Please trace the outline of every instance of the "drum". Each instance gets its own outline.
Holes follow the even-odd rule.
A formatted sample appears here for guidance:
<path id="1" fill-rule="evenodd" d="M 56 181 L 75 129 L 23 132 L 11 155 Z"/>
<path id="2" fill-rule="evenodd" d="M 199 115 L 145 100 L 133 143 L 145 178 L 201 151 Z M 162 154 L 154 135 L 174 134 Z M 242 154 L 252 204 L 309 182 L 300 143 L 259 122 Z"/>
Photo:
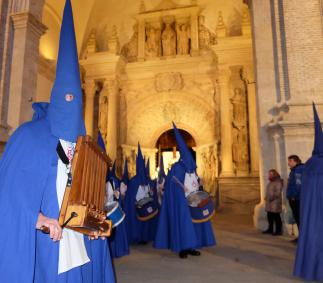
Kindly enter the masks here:
<path id="1" fill-rule="evenodd" d="M 147 221 L 155 217 L 158 213 L 159 212 L 157 203 L 151 198 L 150 197 L 146 197 L 136 202 L 136 206 L 137 216 L 138 220 L 143 221 Z"/>
<path id="2" fill-rule="evenodd" d="M 212 200 L 207 192 L 203 191 L 195 191 L 188 195 L 187 198 L 188 203 L 193 223 L 201 223 L 209 221 L 213 216 L 215 212 L 214 204 L 213 204 Z"/>
<path id="3" fill-rule="evenodd" d="M 112 221 L 112 226 L 113 228 L 117 226 L 124 220 L 125 216 L 125 214 L 117 201 L 115 201 L 110 204 L 106 206 L 107 214 L 107 218 Z"/>

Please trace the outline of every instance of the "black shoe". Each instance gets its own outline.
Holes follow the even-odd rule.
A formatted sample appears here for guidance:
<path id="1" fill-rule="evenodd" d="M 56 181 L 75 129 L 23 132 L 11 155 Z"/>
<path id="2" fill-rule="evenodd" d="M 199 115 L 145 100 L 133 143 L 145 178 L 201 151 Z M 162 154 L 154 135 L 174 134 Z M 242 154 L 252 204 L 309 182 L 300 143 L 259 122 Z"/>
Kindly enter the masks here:
<path id="1" fill-rule="evenodd" d="M 147 245 L 149 243 L 146 241 L 139 241 L 138 244 L 141 245 Z"/>
<path id="2" fill-rule="evenodd" d="M 179 254 L 179 257 L 182 259 L 184 259 L 188 257 L 188 253 L 185 249 L 183 252 L 182 250 Z"/>
<path id="3" fill-rule="evenodd" d="M 262 231 L 262 234 L 271 234 L 274 232 L 268 229 L 264 231 Z"/>
<path id="4" fill-rule="evenodd" d="M 280 236 L 284 233 L 280 232 L 276 232 L 271 234 L 274 236 Z"/>
<path id="5" fill-rule="evenodd" d="M 189 250 L 188 253 L 189 255 L 196 256 L 200 256 L 201 254 L 201 252 L 197 250 L 191 249 L 193 250 Z"/>

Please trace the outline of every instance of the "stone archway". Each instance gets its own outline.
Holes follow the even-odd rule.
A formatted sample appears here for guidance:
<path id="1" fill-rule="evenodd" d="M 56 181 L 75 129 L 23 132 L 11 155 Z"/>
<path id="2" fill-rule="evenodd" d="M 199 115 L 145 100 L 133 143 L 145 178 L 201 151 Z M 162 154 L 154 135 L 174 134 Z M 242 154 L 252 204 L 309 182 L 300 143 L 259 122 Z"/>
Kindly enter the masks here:
<path id="1" fill-rule="evenodd" d="M 174 131 L 171 129 L 162 133 L 159 137 L 156 143 L 156 147 L 158 150 L 156 158 L 156 166 L 158 167 L 160 163 L 160 158 L 163 158 L 164 167 L 166 172 L 169 170 L 173 163 L 179 159 L 179 154 L 176 140 Z M 196 160 L 196 153 L 193 149 L 196 145 L 195 141 L 191 134 L 185 130 L 179 129 L 179 131 L 193 156 Z"/>

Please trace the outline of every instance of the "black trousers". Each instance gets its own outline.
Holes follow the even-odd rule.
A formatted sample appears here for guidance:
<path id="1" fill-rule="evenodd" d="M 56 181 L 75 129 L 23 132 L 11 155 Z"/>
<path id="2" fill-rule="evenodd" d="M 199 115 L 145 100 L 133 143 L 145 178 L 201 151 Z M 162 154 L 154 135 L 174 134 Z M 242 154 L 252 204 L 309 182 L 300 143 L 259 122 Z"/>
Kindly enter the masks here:
<path id="1" fill-rule="evenodd" d="M 282 223 L 280 215 L 280 213 L 268 212 L 267 213 L 267 217 L 269 225 L 268 230 L 268 231 L 273 233 L 274 231 L 274 224 L 275 226 L 275 233 L 281 233 L 282 231 Z"/>
<path id="2" fill-rule="evenodd" d="M 289 204 L 291 208 L 293 215 L 294 218 L 298 227 L 299 230 L 300 226 L 300 201 L 295 199 L 289 199 Z"/>

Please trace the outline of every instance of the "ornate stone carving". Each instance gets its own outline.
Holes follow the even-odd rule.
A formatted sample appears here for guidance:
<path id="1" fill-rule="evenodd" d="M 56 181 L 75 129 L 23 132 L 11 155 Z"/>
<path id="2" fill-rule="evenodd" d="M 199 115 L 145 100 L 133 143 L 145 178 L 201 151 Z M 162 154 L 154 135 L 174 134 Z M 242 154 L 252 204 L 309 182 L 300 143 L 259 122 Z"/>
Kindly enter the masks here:
<path id="1" fill-rule="evenodd" d="M 160 43 L 161 33 L 160 29 L 156 28 L 155 28 L 152 26 L 148 25 L 146 28 L 146 33 L 145 52 L 145 56 L 148 57 L 155 57 L 160 56 Z"/>
<path id="2" fill-rule="evenodd" d="M 167 102 L 163 107 L 163 115 L 165 122 L 174 121 L 179 121 L 180 119 L 180 112 L 178 108 L 175 104 L 171 102 Z"/>
<path id="3" fill-rule="evenodd" d="M 181 55 L 185 55 L 189 54 L 190 48 L 190 40 L 189 42 L 190 36 L 190 32 L 189 25 L 186 23 L 178 23 L 176 24 L 177 40 L 177 54 Z"/>
<path id="4" fill-rule="evenodd" d="M 202 172 L 201 176 L 205 190 L 209 192 L 213 195 L 215 194 L 216 180 L 218 176 L 218 163 L 217 152 L 217 148 L 216 143 L 215 145 L 205 146 L 202 147 L 204 148 L 198 149 L 198 152 L 200 152 L 200 156 L 202 168 Z"/>
<path id="5" fill-rule="evenodd" d="M 222 12 L 220 11 L 219 10 L 218 17 L 216 31 L 217 36 L 218 38 L 222 38 L 227 36 L 227 29 L 224 23 L 223 16 L 222 17 Z"/>
<path id="6" fill-rule="evenodd" d="M 85 60 L 88 56 L 88 55 L 93 54 L 97 52 L 96 39 L 96 33 L 94 29 L 92 30 L 87 43 L 86 48 L 85 54 L 84 56 Z"/>
<path id="7" fill-rule="evenodd" d="M 156 75 L 155 78 L 155 88 L 157 92 L 171 91 L 174 90 L 180 90 L 183 88 L 184 84 L 183 79 L 181 73 L 177 72 L 172 72 L 168 73 L 161 73 Z"/>
<path id="8" fill-rule="evenodd" d="M 137 24 L 133 26 L 133 32 L 134 32 L 129 42 L 124 45 L 121 51 L 121 55 L 122 55 L 126 58 L 128 62 L 133 62 L 137 61 L 138 51 L 138 26 Z"/>
<path id="9" fill-rule="evenodd" d="M 117 32 L 117 27 L 114 25 L 112 29 L 112 33 L 110 38 L 108 40 L 108 46 L 109 52 L 113 53 L 114 54 L 118 54 L 119 52 L 119 40 Z"/>
<path id="10" fill-rule="evenodd" d="M 199 15 L 199 48 L 202 50 L 206 50 L 210 48 L 210 46 L 216 44 L 216 35 L 207 28 L 206 27 L 204 24 L 205 20 L 205 18 L 202 14 L 200 17 Z"/>
<path id="11" fill-rule="evenodd" d="M 171 56 L 176 55 L 176 34 L 170 22 L 166 22 L 165 24 L 165 28 L 162 33 L 162 44 L 163 56 Z"/>
<path id="12" fill-rule="evenodd" d="M 234 88 L 234 95 L 231 101 L 233 108 L 232 133 L 232 143 L 233 161 L 235 164 L 237 175 L 241 175 L 248 174 L 249 170 L 249 164 L 248 141 L 247 118 L 247 113 L 246 96 L 244 93 L 243 89 L 239 88 Z"/>

